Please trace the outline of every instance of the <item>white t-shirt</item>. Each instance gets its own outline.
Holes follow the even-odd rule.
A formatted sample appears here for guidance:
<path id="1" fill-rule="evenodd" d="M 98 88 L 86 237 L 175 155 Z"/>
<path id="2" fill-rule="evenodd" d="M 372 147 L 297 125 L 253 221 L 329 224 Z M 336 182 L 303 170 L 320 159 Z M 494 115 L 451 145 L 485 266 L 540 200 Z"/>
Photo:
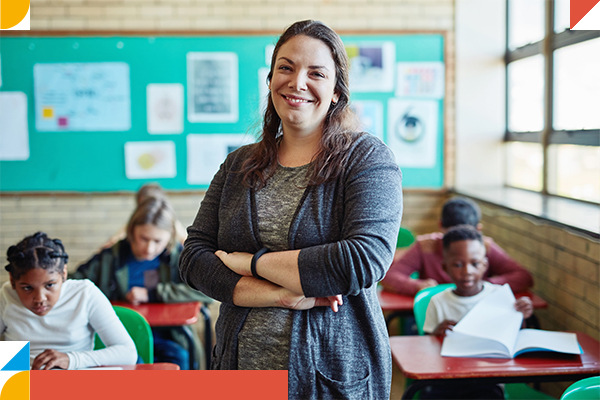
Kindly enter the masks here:
<path id="1" fill-rule="evenodd" d="M 454 288 L 449 288 L 433 296 L 432 296 L 426 312 L 426 316 L 423 328 L 424 332 L 431 333 L 436 329 L 439 324 L 445 320 L 450 320 L 459 321 L 480 301 L 485 297 L 497 290 L 501 286 L 484 281 L 482 291 L 475 295 L 466 297 L 457 295 L 453 292 Z"/>
<path id="2" fill-rule="evenodd" d="M 30 366 L 35 357 L 47 349 L 53 349 L 67 354 L 69 358 L 68 370 L 103 365 L 130 365 L 136 363 L 137 353 L 134 343 L 117 316 L 109 301 L 93 282 L 86 280 L 67 280 L 63 283 L 59 299 L 52 309 L 44 316 L 38 316 L 22 305 L 15 291 L 7 281 L 0 290 L 0 332 L 6 341 L 30 341 Z M 95 331 L 107 347 L 93 352 Z"/>

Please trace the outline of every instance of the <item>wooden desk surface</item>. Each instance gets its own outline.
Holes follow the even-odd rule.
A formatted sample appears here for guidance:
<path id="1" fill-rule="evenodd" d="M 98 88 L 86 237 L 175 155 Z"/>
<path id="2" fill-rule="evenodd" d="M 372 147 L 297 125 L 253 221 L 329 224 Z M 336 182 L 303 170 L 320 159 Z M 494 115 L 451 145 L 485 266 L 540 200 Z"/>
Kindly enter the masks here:
<path id="1" fill-rule="evenodd" d="M 152 327 L 169 326 L 175 326 L 190 325 L 197 322 L 201 304 L 200 302 L 168 303 L 146 303 L 138 305 L 133 305 L 127 302 L 120 301 L 116 301 L 111 304 L 134 309 L 144 316 Z"/>
<path id="2" fill-rule="evenodd" d="M 414 296 L 410 296 L 393 293 L 384 290 L 378 292 L 378 296 L 382 310 L 385 311 L 389 311 L 405 313 L 412 313 L 413 307 Z M 548 303 L 543 299 L 534 293 L 529 291 L 519 293 L 514 296 L 518 298 L 526 296 L 531 298 L 535 310 L 536 309 L 544 309 L 548 307 Z"/>
<path id="3" fill-rule="evenodd" d="M 390 338 L 393 360 L 406 377 L 417 380 L 441 379 L 522 377 L 580 375 L 584 374 L 595 375 L 600 374 L 600 343 L 585 333 L 577 333 L 578 341 L 584 352 L 582 355 L 570 355 L 551 352 L 540 352 L 524 354 L 513 359 L 444 357 L 440 355 L 442 340 L 437 337 L 429 335 L 421 336 L 395 336 Z"/>

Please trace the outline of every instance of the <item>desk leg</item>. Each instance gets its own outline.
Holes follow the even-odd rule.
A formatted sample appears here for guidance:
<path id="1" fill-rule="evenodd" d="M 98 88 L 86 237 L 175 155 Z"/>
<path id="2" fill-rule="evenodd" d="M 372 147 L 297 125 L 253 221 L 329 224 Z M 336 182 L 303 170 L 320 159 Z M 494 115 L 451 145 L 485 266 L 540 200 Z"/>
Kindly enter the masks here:
<path id="1" fill-rule="evenodd" d="M 205 349 L 206 369 L 210 369 L 211 362 L 212 346 L 212 327 L 210 315 L 210 311 L 204 303 L 200 310 L 200 311 L 204 319 L 205 325 Z"/>
<path id="2" fill-rule="evenodd" d="M 195 353 L 196 355 L 195 344 L 193 334 L 191 330 L 192 328 L 186 325 L 187 326 L 181 326 L 181 330 L 184 334 L 188 343 L 189 357 L 189 370 L 195 370 L 200 368 L 195 361 Z"/>

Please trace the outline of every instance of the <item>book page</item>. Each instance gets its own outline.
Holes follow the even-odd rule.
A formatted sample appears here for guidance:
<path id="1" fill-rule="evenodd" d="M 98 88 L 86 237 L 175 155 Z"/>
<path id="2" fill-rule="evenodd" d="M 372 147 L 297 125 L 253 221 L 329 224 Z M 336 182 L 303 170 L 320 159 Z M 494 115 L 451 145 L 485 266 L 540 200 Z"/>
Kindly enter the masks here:
<path id="1" fill-rule="evenodd" d="M 582 354 L 582 350 L 578 343 L 576 333 L 559 332 L 531 329 L 522 329 L 515 344 L 515 349 L 516 355 L 531 351 L 553 351 L 570 354 Z"/>
<path id="2" fill-rule="evenodd" d="M 441 355 L 451 357 L 477 357 L 500 358 L 510 358 L 510 351 L 506 346 L 499 342 L 464 334 L 459 332 L 447 331 L 447 335 L 444 339 L 441 350 Z"/>
<path id="3" fill-rule="evenodd" d="M 454 328 L 454 332 L 462 333 L 467 335 L 500 342 L 508 349 L 513 349 L 523 320 L 523 314 L 515 310 L 515 298 L 508 284 L 505 284 L 483 299 L 472 308 L 458 323 Z"/>

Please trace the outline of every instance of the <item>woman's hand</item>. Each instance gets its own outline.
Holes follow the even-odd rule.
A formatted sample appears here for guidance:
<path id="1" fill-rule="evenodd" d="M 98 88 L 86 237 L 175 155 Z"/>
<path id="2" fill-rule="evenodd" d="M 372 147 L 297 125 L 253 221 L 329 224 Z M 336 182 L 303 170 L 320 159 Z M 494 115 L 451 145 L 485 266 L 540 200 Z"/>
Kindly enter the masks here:
<path id="1" fill-rule="evenodd" d="M 444 320 L 443 322 L 438 325 L 432 334 L 436 336 L 444 337 L 446 333 L 446 330 L 453 330 L 453 328 L 457 323 L 457 321 L 449 320 Z"/>
<path id="2" fill-rule="evenodd" d="M 251 269 L 251 263 L 253 255 L 249 253 L 237 252 L 227 253 L 221 250 L 219 250 L 214 253 L 228 268 L 240 275 L 245 276 L 252 276 Z"/>
<path id="3" fill-rule="evenodd" d="M 31 369 L 34 370 L 41 370 L 39 369 L 48 370 L 54 368 L 68 369 L 69 363 L 69 359 L 67 354 L 55 350 L 47 349 L 39 354 L 34 360 Z"/>
<path id="4" fill-rule="evenodd" d="M 517 300 L 516 299 L 515 306 L 516 310 L 523 313 L 524 320 L 532 316 L 534 308 L 533 305 L 532 300 L 528 297 L 522 297 Z"/>
<path id="5" fill-rule="evenodd" d="M 133 286 L 126 296 L 126 300 L 130 303 L 134 305 L 138 305 L 142 303 L 147 303 L 149 300 L 148 290 L 146 288 Z"/>
<path id="6" fill-rule="evenodd" d="M 326 297 L 310 297 L 308 298 L 302 295 L 293 292 L 285 288 L 281 288 L 279 298 L 279 303 L 281 307 L 296 310 L 304 310 L 311 309 L 315 307 L 328 306 L 335 312 L 338 312 L 339 306 L 343 305 L 343 300 L 341 295 L 330 296 Z"/>

